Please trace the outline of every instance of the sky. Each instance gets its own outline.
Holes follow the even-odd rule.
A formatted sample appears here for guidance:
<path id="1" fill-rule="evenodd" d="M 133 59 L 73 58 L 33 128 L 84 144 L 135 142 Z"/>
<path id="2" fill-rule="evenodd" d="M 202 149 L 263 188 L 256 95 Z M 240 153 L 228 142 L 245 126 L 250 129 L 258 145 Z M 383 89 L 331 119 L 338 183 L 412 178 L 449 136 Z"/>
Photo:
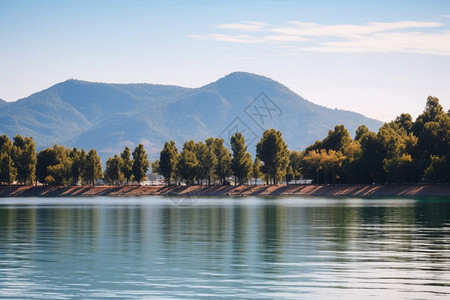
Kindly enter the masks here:
<path id="1" fill-rule="evenodd" d="M 414 118 L 422 112 L 429 95 L 438 97 L 445 110 L 450 109 L 450 0 L 369 1 L 219 1 L 113 1 L 0 0 L 0 99 L 14 101 L 71 78 L 95 82 L 172 84 L 187 87 L 200 87 L 235 71 L 251 72 L 274 79 L 308 100 L 323 106 L 354 111 L 382 121 L 389 121 L 404 112 L 410 113 Z"/>

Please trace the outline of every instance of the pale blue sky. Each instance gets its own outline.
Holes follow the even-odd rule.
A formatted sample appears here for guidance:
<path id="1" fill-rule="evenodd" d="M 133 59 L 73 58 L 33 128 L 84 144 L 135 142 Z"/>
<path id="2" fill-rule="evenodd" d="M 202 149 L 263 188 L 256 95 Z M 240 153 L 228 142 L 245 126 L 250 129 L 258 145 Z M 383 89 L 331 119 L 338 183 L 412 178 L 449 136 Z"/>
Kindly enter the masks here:
<path id="1" fill-rule="evenodd" d="M 199 87 L 234 71 L 245 71 L 267 76 L 284 84 L 308 100 L 327 107 L 352 110 L 387 122 L 403 112 L 410 112 L 415 118 L 423 109 L 428 95 L 438 96 L 445 109 L 450 109 L 450 1 L 244 1 L 226 1 L 214 3 L 210 1 L 41 1 L 0 0 L 0 98 L 11 102 L 70 78 L 92 81 L 126 83 L 136 82 L 174 84 L 189 87 Z"/>

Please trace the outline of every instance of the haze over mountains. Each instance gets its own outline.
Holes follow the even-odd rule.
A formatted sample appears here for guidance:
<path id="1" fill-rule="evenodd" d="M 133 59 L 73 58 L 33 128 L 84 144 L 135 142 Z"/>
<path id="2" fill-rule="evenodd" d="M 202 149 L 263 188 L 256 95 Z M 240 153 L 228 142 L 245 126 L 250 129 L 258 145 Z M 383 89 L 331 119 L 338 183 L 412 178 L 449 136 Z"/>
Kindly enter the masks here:
<path id="1" fill-rule="evenodd" d="M 265 128 L 274 128 L 281 131 L 286 142 L 291 150 L 302 150 L 319 139 L 323 139 L 329 130 L 342 123 L 353 136 L 357 126 L 364 124 L 372 130 L 376 130 L 381 126 L 381 122 L 353 112 L 322 107 L 304 99 L 281 84 L 266 77 L 249 73 L 235 72 L 203 87 L 191 89 L 176 86 L 145 84 L 112 84 L 88 82 L 71 79 L 25 98 L 12 102 L 0 101 L 0 134 L 6 134 L 11 138 L 18 134 L 33 137 L 39 150 L 57 143 L 65 146 L 97 150 L 104 160 L 122 151 L 125 146 L 133 147 L 143 142 L 151 160 L 156 158 L 165 141 L 174 140 L 180 150 L 184 142 L 190 139 L 197 141 L 203 140 L 211 136 L 223 138 L 228 141 L 230 136 L 237 131 L 243 131 L 250 152 L 254 153 L 256 144 Z"/>

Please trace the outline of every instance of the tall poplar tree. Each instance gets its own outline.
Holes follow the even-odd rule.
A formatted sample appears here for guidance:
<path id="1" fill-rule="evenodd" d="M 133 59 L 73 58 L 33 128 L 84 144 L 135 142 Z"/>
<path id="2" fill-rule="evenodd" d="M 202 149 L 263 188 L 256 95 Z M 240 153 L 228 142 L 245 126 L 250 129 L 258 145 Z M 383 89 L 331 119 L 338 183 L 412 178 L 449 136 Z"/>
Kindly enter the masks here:
<path id="1" fill-rule="evenodd" d="M 180 158 L 178 164 L 178 170 L 181 177 L 185 180 L 187 184 L 193 183 L 197 177 L 198 171 L 197 172 L 198 166 L 198 160 L 196 155 L 195 142 L 191 140 L 184 143 L 183 148 L 180 154 Z"/>
<path id="2" fill-rule="evenodd" d="M 86 157 L 86 163 L 85 163 L 83 175 L 84 179 L 87 183 L 91 185 L 95 185 L 96 181 L 99 179 L 101 179 L 103 174 L 102 169 L 100 158 L 97 153 L 95 149 L 91 149 L 88 153 Z"/>
<path id="3" fill-rule="evenodd" d="M 164 147 L 160 153 L 159 166 L 159 171 L 164 178 L 167 184 L 169 185 L 172 178 L 176 181 L 176 169 L 178 162 L 179 157 L 177 148 L 175 142 L 171 140 L 172 141 L 164 143 Z"/>
<path id="4" fill-rule="evenodd" d="M 147 175 L 146 174 L 150 166 L 150 164 L 143 144 L 139 144 L 134 150 L 132 154 L 133 156 L 132 173 L 134 177 L 135 181 L 137 181 L 138 185 L 143 181 L 147 179 Z"/>
<path id="5" fill-rule="evenodd" d="M 224 145 L 224 140 L 220 138 L 215 138 L 211 140 L 211 139 L 206 140 L 206 143 L 211 145 L 213 149 L 217 162 L 215 169 L 215 175 L 219 180 L 222 185 L 228 177 L 232 175 L 231 162 L 232 158 L 230 152 Z"/>
<path id="6" fill-rule="evenodd" d="M 233 154 L 232 162 L 231 163 L 231 167 L 233 171 L 234 176 L 238 178 L 240 184 L 244 184 L 248 182 L 252 175 L 253 168 L 253 164 L 251 154 L 247 152 L 247 147 L 245 143 L 245 139 L 241 133 L 237 132 L 231 137 L 230 142 Z"/>
<path id="7" fill-rule="evenodd" d="M 125 178 L 126 182 L 127 186 L 128 185 L 132 178 L 133 173 L 132 171 L 133 161 L 131 158 L 131 154 L 130 149 L 126 146 L 120 156 L 121 157 L 123 162 L 122 165 L 121 170 Z"/>

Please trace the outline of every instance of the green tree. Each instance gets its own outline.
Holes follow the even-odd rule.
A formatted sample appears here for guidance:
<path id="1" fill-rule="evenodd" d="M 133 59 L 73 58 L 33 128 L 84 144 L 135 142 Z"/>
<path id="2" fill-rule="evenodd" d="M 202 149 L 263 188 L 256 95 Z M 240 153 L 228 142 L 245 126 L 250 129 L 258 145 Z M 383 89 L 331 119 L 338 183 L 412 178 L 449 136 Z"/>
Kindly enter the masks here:
<path id="1" fill-rule="evenodd" d="M 414 181 L 415 168 L 411 154 L 417 143 L 417 138 L 411 133 L 408 134 L 404 128 L 400 126 L 398 122 L 394 121 L 393 122 L 385 123 L 379 130 L 377 136 L 380 147 L 381 154 L 384 158 L 382 162 L 384 170 L 386 174 L 386 179 L 390 182 L 410 182 Z"/>
<path id="2" fill-rule="evenodd" d="M 78 185 L 79 181 L 80 181 L 81 173 L 82 172 L 84 163 L 82 154 L 81 153 L 75 146 L 71 151 L 69 155 L 70 159 L 71 159 L 72 163 L 70 170 L 70 174 L 71 182 L 72 185 Z M 84 157 L 85 159 L 85 154 Z"/>
<path id="3" fill-rule="evenodd" d="M 97 180 L 102 178 L 103 172 L 100 158 L 97 153 L 95 149 L 91 149 L 88 153 L 86 157 L 84 168 L 83 173 L 82 171 L 82 176 L 85 182 L 86 182 L 90 185 L 94 186 Z"/>
<path id="4" fill-rule="evenodd" d="M 170 185 L 170 181 L 172 178 L 176 181 L 176 169 L 178 162 L 178 151 L 176 145 L 174 141 L 170 141 L 165 143 L 164 147 L 160 153 L 159 168 L 160 174 L 164 177 L 167 184 Z"/>
<path id="5" fill-rule="evenodd" d="M 356 131 L 355 138 L 354 140 L 360 142 L 362 138 L 365 134 L 369 133 L 371 131 L 364 125 L 360 125 L 357 129 Z"/>
<path id="6" fill-rule="evenodd" d="M 123 162 L 121 170 L 124 176 L 126 181 L 126 185 L 128 185 L 132 178 L 133 174 L 132 170 L 133 162 L 134 162 L 131 158 L 131 154 L 130 149 L 126 146 L 120 156 Z"/>
<path id="7" fill-rule="evenodd" d="M 281 132 L 274 129 L 264 131 L 262 139 L 258 143 L 256 148 L 257 156 L 264 164 L 263 167 L 263 171 L 266 175 L 266 181 L 268 185 L 271 180 L 275 185 L 280 178 L 284 178 L 285 174 L 289 161 L 289 152 L 287 146 L 282 137 Z"/>
<path id="8" fill-rule="evenodd" d="M 47 148 L 45 149 L 40 151 L 37 155 L 36 176 L 39 182 L 43 184 L 47 184 L 46 177 L 50 175 L 48 171 L 48 167 L 57 164 L 56 151 L 52 148 Z"/>
<path id="9" fill-rule="evenodd" d="M 162 175 L 162 173 L 160 169 L 160 161 L 161 160 L 157 159 L 151 163 L 151 173 L 155 174 Z"/>
<path id="10" fill-rule="evenodd" d="M 196 153 L 196 149 L 195 142 L 191 140 L 184 143 L 183 148 L 180 154 L 180 160 L 179 158 L 178 168 L 181 178 L 185 180 L 187 184 L 194 183 L 198 173 L 197 168 L 198 170 L 198 161 Z"/>
<path id="11" fill-rule="evenodd" d="M 301 175 L 302 157 L 301 153 L 295 150 L 290 152 L 289 161 L 289 166 L 291 167 L 291 171 L 290 169 L 293 179 L 295 180 L 295 184 L 296 184 L 298 179 L 300 179 Z"/>
<path id="12" fill-rule="evenodd" d="M 2 135 L 0 138 L 0 183 L 5 183 L 9 185 L 14 182 L 17 175 L 17 170 L 14 165 L 14 162 L 12 158 L 13 150 L 13 144 L 7 135 Z"/>
<path id="13" fill-rule="evenodd" d="M 407 113 L 402 113 L 401 115 L 396 118 L 394 122 L 401 128 L 403 128 L 406 132 L 408 134 L 412 132 L 413 123 L 411 115 Z"/>
<path id="14" fill-rule="evenodd" d="M 417 138 L 418 136 L 417 146 L 415 150 L 415 155 L 418 160 L 418 173 L 423 175 L 425 171 L 432 162 L 432 156 L 439 157 L 443 157 L 446 153 L 450 146 L 450 118 L 448 114 L 446 114 L 443 108 L 440 104 L 438 98 L 429 96 L 427 100 L 426 106 L 422 114 L 418 116 L 412 126 L 412 131 Z"/>
<path id="15" fill-rule="evenodd" d="M 36 161 L 37 163 L 36 154 L 36 149 L 35 143 L 32 138 L 28 137 L 24 138 L 18 134 L 14 139 L 12 155 L 15 167 L 17 168 L 17 175 L 16 179 L 22 184 L 33 184 L 36 168 Z"/>
<path id="16" fill-rule="evenodd" d="M 113 158 L 109 158 L 106 163 L 106 167 L 104 177 L 107 182 L 114 185 L 120 185 L 120 183 L 124 181 L 124 177 L 122 172 L 121 169 L 123 161 L 122 160 L 120 156 L 116 155 L 115 154 Z"/>
<path id="17" fill-rule="evenodd" d="M 290 184 L 288 183 L 294 179 L 294 173 L 293 169 L 291 165 L 288 165 L 288 166 L 285 173 L 285 178 L 286 184 Z"/>
<path id="18" fill-rule="evenodd" d="M 359 142 L 355 140 L 345 147 L 343 151 L 344 159 L 342 168 L 344 180 L 345 183 L 359 183 L 362 176 L 361 177 L 362 168 L 360 162 L 361 155 L 362 153 L 361 146 Z"/>
<path id="19" fill-rule="evenodd" d="M 72 161 L 70 157 L 70 150 L 63 146 L 58 145 L 54 145 L 54 147 L 45 149 L 39 152 L 37 156 L 36 173 L 37 178 L 41 183 L 45 184 L 60 185 L 64 185 L 69 183 L 71 178 L 70 173 L 72 165 Z M 49 180 L 51 176 L 52 180 Z"/>
<path id="20" fill-rule="evenodd" d="M 217 158 L 215 146 L 215 139 L 212 137 L 209 138 L 204 141 L 206 145 L 208 150 L 206 154 L 206 158 L 207 164 L 211 167 L 207 169 L 207 173 L 208 185 L 212 184 L 210 183 L 212 178 L 215 185 L 215 180 L 219 178 L 219 176 L 217 176 L 217 167 L 219 163 L 219 159 Z"/>
<path id="21" fill-rule="evenodd" d="M 132 167 L 132 173 L 134 177 L 135 181 L 137 181 L 138 185 L 143 181 L 147 179 L 147 175 L 146 174 L 150 166 L 148 158 L 143 144 L 139 144 L 134 150 L 132 154 L 133 155 L 133 159 L 134 161 Z"/>
<path id="22" fill-rule="evenodd" d="M 3 135 L 1 136 L 0 137 L 0 153 L 7 153 L 10 157 L 12 154 L 13 144 L 12 142 L 7 135 Z"/>
<path id="23" fill-rule="evenodd" d="M 253 167 L 253 163 L 252 159 L 251 154 L 247 152 L 247 147 L 245 143 L 245 139 L 241 133 L 237 132 L 231 137 L 230 142 L 233 155 L 231 166 L 234 176 L 238 178 L 239 184 L 244 184 L 248 182 L 252 175 Z"/>
<path id="24" fill-rule="evenodd" d="M 343 151 L 343 150 L 352 140 L 350 135 L 343 125 L 338 125 L 336 126 L 335 126 L 334 130 L 330 130 L 327 137 L 322 141 L 322 145 L 321 149 L 331 150 L 338 151 Z"/>
<path id="25" fill-rule="evenodd" d="M 386 175 L 383 168 L 384 152 L 380 144 L 376 133 L 369 131 L 362 136 L 360 141 L 361 149 L 360 166 L 361 170 L 365 170 L 365 172 L 362 172 L 360 180 L 362 183 L 385 182 Z"/>
<path id="26" fill-rule="evenodd" d="M 440 157 L 436 156 L 431 156 L 431 162 L 428 168 L 424 171 L 424 177 L 429 181 L 435 183 L 440 182 L 450 183 L 450 149 L 448 154 L 444 156 Z"/>
<path id="27" fill-rule="evenodd" d="M 260 159 L 256 157 L 253 163 L 253 172 L 252 177 L 254 178 L 255 182 L 254 184 L 256 185 L 259 178 L 262 178 L 263 174 L 261 170 L 262 166 L 261 161 Z"/>
<path id="28" fill-rule="evenodd" d="M 216 138 L 212 140 L 206 140 L 207 145 L 210 144 L 213 149 L 217 162 L 215 169 L 215 175 L 219 180 L 222 185 L 226 181 L 227 177 L 231 176 L 232 172 L 231 167 L 231 162 L 232 158 L 230 153 L 228 149 L 224 145 L 224 140 L 220 138 Z"/>
<path id="29" fill-rule="evenodd" d="M 198 177 L 201 183 L 203 179 L 208 179 L 208 185 L 210 185 L 210 180 L 214 173 L 214 170 L 217 164 L 217 159 L 212 148 L 205 143 L 200 142 L 196 144 L 196 154 L 198 162 Z"/>
<path id="30" fill-rule="evenodd" d="M 4 184 L 5 183 L 9 185 L 11 185 L 14 181 L 16 177 L 17 171 L 15 167 L 12 159 L 8 153 L 4 152 L 0 152 L 0 184 Z"/>

